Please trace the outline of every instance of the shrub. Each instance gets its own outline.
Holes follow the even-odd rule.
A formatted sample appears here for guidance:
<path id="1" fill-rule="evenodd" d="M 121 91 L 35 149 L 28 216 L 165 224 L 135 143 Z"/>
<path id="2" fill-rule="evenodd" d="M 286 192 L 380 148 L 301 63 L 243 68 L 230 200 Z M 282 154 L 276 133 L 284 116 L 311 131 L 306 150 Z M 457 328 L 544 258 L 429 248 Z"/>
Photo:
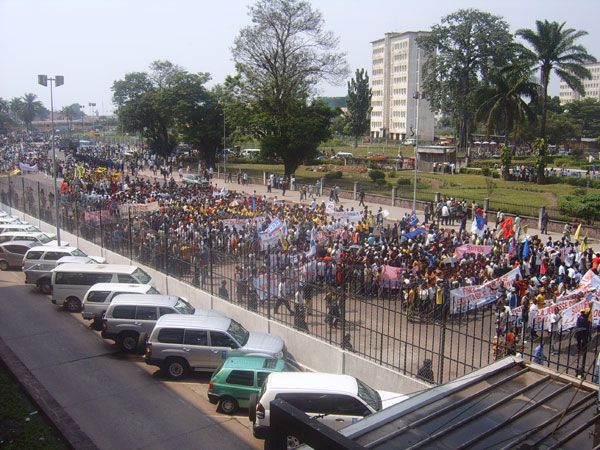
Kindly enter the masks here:
<path id="1" fill-rule="evenodd" d="M 387 184 L 387 183 L 384 178 L 379 178 L 374 180 L 373 180 L 377 186 L 383 186 Z"/>
<path id="2" fill-rule="evenodd" d="M 370 179 L 374 182 L 377 182 L 377 180 L 384 180 L 385 178 L 385 174 L 383 171 L 374 169 L 376 170 L 373 170 L 369 171 L 369 175 Z"/>
<path id="3" fill-rule="evenodd" d="M 392 171 L 388 172 L 387 177 L 390 178 L 394 178 L 398 175 L 397 174 L 396 170 L 390 170 Z"/>
<path id="4" fill-rule="evenodd" d="M 343 173 L 340 171 L 336 171 L 332 172 L 329 172 L 325 174 L 324 178 L 328 180 L 339 179 L 340 179 L 343 177 Z"/>
<path id="5" fill-rule="evenodd" d="M 399 178 L 396 183 L 397 186 L 410 186 L 412 183 L 411 179 L 407 178 Z"/>
<path id="6" fill-rule="evenodd" d="M 559 203 L 559 207 L 562 213 L 569 216 L 583 219 L 587 221 L 598 220 L 600 219 L 600 194 L 595 193 L 593 194 L 588 194 L 581 196 L 567 196 L 565 200 L 563 200 Z"/>
<path id="7" fill-rule="evenodd" d="M 489 177 L 491 175 L 491 171 L 489 167 L 483 167 L 481 170 L 481 174 L 486 177 Z"/>

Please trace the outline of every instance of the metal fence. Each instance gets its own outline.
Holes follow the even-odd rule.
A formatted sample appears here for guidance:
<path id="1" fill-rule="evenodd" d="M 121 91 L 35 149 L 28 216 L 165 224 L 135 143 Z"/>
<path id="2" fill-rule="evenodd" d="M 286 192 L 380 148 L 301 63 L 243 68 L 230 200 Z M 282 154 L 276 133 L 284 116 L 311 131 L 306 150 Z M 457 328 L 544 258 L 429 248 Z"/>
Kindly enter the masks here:
<path id="1" fill-rule="evenodd" d="M 592 379 L 591 365 L 597 353 L 600 336 L 597 327 L 588 332 L 577 329 L 542 331 L 535 337 L 529 331 L 502 321 L 494 305 L 471 312 L 453 315 L 449 314 L 447 299 L 440 305 L 429 299 L 423 300 L 417 295 L 413 301 L 408 300 L 408 289 L 403 286 L 392 289 L 382 287 L 362 264 L 354 263 L 314 262 L 313 277 L 299 277 L 307 265 L 286 252 L 257 249 L 253 243 L 242 242 L 234 249 L 218 239 L 182 240 L 154 225 L 149 217 L 132 214 L 115 215 L 108 220 L 100 214 L 95 224 L 86 219 L 86 212 L 98 212 L 90 204 L 74 201 L 64 196 L 61 200 L 60 221 L 62 229 L 91 242 L 184 281 L 248 310 L 291 327 L 404 374 L 436 383 L 446 382 L 485 366 L 504 355 L 519 353 L 531 360 L 539 343 L 544 343 L 542 363 L 556 370 L 574 375 L 586 374 Z M 22 177 L 9 179 L 4 177 L 0 179 L 0 201 L 8 208 L 14 208 L 52 224 L 55 220 L 48 184 L 33 182 Z M 514 342 L 508 339 L 509 331 L 516 334 Z"/>

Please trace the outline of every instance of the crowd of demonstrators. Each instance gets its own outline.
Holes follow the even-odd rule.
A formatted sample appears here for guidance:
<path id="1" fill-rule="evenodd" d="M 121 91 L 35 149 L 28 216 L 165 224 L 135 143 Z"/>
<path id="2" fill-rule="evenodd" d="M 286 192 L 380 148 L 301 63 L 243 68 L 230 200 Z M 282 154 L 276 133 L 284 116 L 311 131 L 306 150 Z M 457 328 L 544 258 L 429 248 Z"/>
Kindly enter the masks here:
<path id="1" fill-rule="evenodd" d="M 61 193 L 67 222 L 81 224 L 83 234 L 93 232 L 93 226 L 88 226 L 86 212 L 102 211 L 104 244 L 114 249 L 131 252 L 143 262 L 156 267 L 168 266 L 172 274 L 190 277 L 196 284 L 207 287 L 210 266 L 217 255 L 225 255 L 231 263 L 232 289 L 222 284 L 219 293 L 252 309 L 271 308 L 274 315 L 290 314 L 297 329 L 309 331 L 309 315 L 317 315 L 314 299 L 321 296 L 327 310 L 322 320 L 332 329 L 340 328 L 343 311 L 338 288 L 343 284 L 354 298 L 396 301 L 407 314 L 420 320 L 441 321 L 450 316 L 451 290 L 483 285 L 519 268 L 519 274 L 509 286 L 501 286 L 496 295 L 496 357 L 515 352 L 532 338 L 541 344 L 553 342 L 552 334 L 560 329 L 560 308 L 556 309 L 548 336 L 539 336 L 534 324 L 537 311 L 557 305 L 562 296 L 575 289 L 588 269 L 598 273 L 600 256 L 574 239 L 569 225 L 560 241 L 539 235 L 529 236 L 519 217 L 488 217 L 475 205 L 451 197 L 429 204 L 422 222 L 413 214 L 385 224 L 382 209 L 375 211 L 361 204 L 359 212 L 337 205 L 334 189 L 329 206 L 313 197 L 308 204 L 286 202 L 254 193 L 230 191 L 211 185 L 207 188 L 177 183 L 173 177 L 151 180 L 139 176 L 140 169 L 173 166 L 172 162 L 155 160 L 141 153 L 122 160 L 120 149 L 105 147 L 68 156 L 63 164 Z M 591 328 L 591 315 L 588 308 L 586 322 L 577 323 L 578 349 L 585 352 Z M 122 205 L 158 205 L 131 219 Z M 467 252 L 456 258 L 454 253 L 467 243 L 490 248 L 486 253 Z M 273 290 L 266 295 L 259 282 L 273 273 Z M 40 202 L 51 202 L 50 193 L 40 192 Z M 274 237 L 267 234 L 275 222 L 279 224 Z M 475 214 L 477 218 L 469 231 L 466 225 Z M 343 336 L 346 348 L 353 348 L 347 336 Z"/>

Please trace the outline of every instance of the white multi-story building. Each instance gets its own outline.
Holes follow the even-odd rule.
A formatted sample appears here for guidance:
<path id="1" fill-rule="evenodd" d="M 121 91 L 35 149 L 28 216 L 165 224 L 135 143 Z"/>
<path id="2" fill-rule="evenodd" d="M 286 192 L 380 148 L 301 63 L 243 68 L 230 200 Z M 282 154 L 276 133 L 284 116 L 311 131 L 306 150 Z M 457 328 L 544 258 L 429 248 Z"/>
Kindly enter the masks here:
<path id="1" fill-rule="evenodd" d="M 569 103 L 569 102 L 586 98 L 593 98 L 600 101 L 600 63 L 594 63 L 592 64 L 586 64 L 585 67 L 591 72 L 592 78 L 582 80 L 585 91 L 585 95 L 583 96 L 571 89 L 565 82 L 561 80 L 560 85 L 559 97 L 561 104 Z"/>
<path id="2" fill-rule="evenodd" d="M 427 100 L 421 98 L 419 102 L 419 119 L 417 125 L 417 94 L 420 89 L 418 85 L 422 67 L 426 57 L 423 51 L 418 48 L 416 41 L 417 37 L 427 33 L 422 31 L 413 32 L 409 31 L 401 33 L 386 33 L 384 38 L 372 42 L 372 72 L 371 77 L 372 99 L 371 125 L 370 130 L 371 137 L 386 137 L 393 140 L 416 139 L 418 124 L 418 138 L 419 142 L 433 141 L 434 131 L 434 114 Z"/>

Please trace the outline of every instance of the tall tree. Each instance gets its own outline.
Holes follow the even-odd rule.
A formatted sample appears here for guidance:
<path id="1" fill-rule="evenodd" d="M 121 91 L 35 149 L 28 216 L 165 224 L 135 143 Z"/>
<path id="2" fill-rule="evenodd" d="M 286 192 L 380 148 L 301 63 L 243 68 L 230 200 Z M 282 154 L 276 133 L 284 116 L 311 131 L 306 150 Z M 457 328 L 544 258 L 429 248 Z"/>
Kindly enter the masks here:
<path id="1" fill-rule="evenodd" d="M 368 75 L 364 69 L 357 69 L 354 78 L 348 82 L 347 113 L 348 123 L 350 132 L 354 139 L 354 147 L 357 147 L 358 139 L 369 131 L 371 106 L 372 91 L 369 85 L 369 79 Z"/>
<path id="2" fill-rule="evenodd" d="M 324 30 L 324 21 L 320 12 L 313 9 L 306 0 L 260 0 L 248 10 L 253 24 L 242 28 L 235 40 L 232 51 L 238 72 L 240 93 L 250 101 L 252 107 L 245 111 L 255 117 L 244 122 L 252 127 L 254 136 L 264 141 L 268 136 L 269 142 L 276 141 L 281 145 L 273 150 L 284 162 L 286 176 L 291 175 L 311 151 L 310 147 L 286 141 L 294 134 L 289 132 L 290 123 L 300 121 L 293 115 L 311 108 L 306 99 L 314 93 L 317 82 L 324 81 L 337 83 L 346 77 L 348 72 L 344 54 L 336 52 L 338 41 L 332 33 Z"/>
<path id="3" fill-rule="evenodd" d="M 501 70 L 492 72 L 490 76 L 490 84 L 483 85 L 478 92 L 480 106 L 477 111 L 476 118 L 485 122 L 488 134 L 494 130 L 505 133 L 506 139 L 508 141 L 516 123 L 522 122 L 526 120 L 533 122 L 536 118 L 535 111 L 530 105 L 537 97 L 538 85 L 531 80 L 530 72 L 523 67 L 510 66 Z"/>
<path id="4" fill-rule="evenodd" d="M 540 129 L 540 136 L 545 139 L 548 95 L 548 86 L 552 71 L 573 90 L 583 95 L 586 93 L 581 79 L 591 79 L 591 72 L 583 65 L 597 61 L 593 56 L 588 54 L 584 47 L 575 43 L 576 40 L 588 34 L 586 31 L 580 31 L 570 28 L 565 29 L 565 23 L 542 21 L 537 20 L 536 25 L 536 30 L 526 29 L 517 30 L 516 34 L 525 40 L 532 48 L 528 55 L 534 69 L 539 70 L 541 88 L 540 97 L 541 114 Z"/>
<path id="5" fill-rule="evenodd" d="M 23 97 L 23 104 L 21 112 L 21 118 L 25 124 L 28 130 L 31 130 L 31 125 L 33 121 L 38 114 L 43 114 L 44 108 L 42 103 L 38 100 L 36 95 L 32 93 L 26 93 Z"/>
<path id="6" fill-rule="evenodd" d="M 474 9 L 463 9 L 444 17 L 440 24 L 433 26 L 431 32 L 418 38 L 419 45 L 427 55 L 423 68 L 422 84 L 424 92 L 433 108 L 452 115 L 453 121 L 457 126 L 458 144 L 459 148 L 466 148 L 467 144 L 469 129 L 472 124 L 476 107 L 475 94 L 482 80 L 486 79 L 489 72 L 494 68 L 503 67 L 511 56 L 514 48 L 508 25 L 502 18 Z"/>
<path id="7" fill-rule="evenodd" d="M 567 109 L 566 113 L 578 124 L 581 129 L 581 137 L 594 138 L 600 136 L 600 101 L 593 98 L 586 98 L 584 99 L 575 101 L 568 103 L 566 107 Z"/>

